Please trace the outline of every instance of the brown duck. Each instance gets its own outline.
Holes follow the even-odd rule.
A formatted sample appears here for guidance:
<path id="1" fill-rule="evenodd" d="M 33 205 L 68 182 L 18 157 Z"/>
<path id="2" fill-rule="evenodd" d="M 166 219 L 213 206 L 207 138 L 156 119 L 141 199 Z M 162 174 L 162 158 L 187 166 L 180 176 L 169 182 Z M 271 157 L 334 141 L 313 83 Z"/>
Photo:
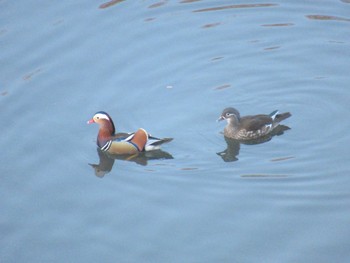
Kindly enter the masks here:
<path id="1" fill-rule="evenodd" d="M 280 113 L 276 110 L 268 115 L 263 114 L 248 116 L 241 117 L 239 112 L 235 108 L 229 107 L 224 109 L 218 121 L 225 120 L 227 121 L 227 125 L 224 129 L 224 136 L 228 138 L 239 140 L 253 140 L 258 139 L 272 132 L 279 124 L 283 120 L 291 116 L 290 112 Z"/>

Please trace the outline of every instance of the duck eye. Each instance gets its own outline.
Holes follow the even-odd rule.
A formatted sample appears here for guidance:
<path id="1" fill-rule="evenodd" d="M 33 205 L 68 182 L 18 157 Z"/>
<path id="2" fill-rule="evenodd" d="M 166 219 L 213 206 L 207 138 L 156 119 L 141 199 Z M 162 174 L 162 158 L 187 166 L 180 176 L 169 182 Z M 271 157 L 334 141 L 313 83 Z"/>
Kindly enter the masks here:
<path id="1" fill-rule="evenodd" d="M 97 116 L 96 119 L 99 119 L 99 116 Z"/>

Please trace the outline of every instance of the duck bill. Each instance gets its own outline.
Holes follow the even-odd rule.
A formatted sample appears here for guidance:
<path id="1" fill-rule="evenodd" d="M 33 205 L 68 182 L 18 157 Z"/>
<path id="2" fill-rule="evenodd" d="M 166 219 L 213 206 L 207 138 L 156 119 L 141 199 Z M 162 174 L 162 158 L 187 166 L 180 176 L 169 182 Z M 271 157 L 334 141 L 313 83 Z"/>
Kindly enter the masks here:
<path id="1" fill-rule="evenodd" d="M 87 124 L 91 124 L 96 122 L 92 119 L 91 118 L 88 122 L 87 120 Z"/>
<path id="2" fill-rule="evenodd" d="M 217 122 L 224 120 L 225 120 L 225 117 L 224 116 L 220 116 L 217 120 Z"/>

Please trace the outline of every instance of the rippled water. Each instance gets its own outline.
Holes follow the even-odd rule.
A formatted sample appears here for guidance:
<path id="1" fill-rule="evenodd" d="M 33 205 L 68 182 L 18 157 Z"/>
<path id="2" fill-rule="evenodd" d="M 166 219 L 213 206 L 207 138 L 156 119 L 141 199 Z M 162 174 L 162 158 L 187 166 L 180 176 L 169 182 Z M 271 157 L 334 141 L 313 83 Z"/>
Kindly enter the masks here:
<path id="1" fill-rule="evenodd" d="M 246 2 L 191 0 L 175 1 L 62 1 L 55 3 L 44 1 L 17 2 L 2 0 L 0 4 L 0 96 L 2 127 L 0 142 L 1 148 L 0 253 L 0 262 L 262 262 L 346 262 L 350 256 L 348 248 L 350 211 L 349 176 L 349 101 L 350 9 L 349 1 L 329 1 Z M 112 116 L 118 131 L 133 131 L 141 127 L 158 137 L 173 137 L 174 141 L 164 146 L 162 153 L 125 159 L 105 159 L 96 149 L 97 126 L 86 126 L 86 122 L 98 110 L 104 110 Z M 223 109 L 229 106 L 237 108 L 244 115 L 271 112 L 276 109 L 292 112 L 292 117 L 282 122 L 291 129 L 265 143 L 251 145 L 226 142 L 222 133 L 225 124 L 215 122 Z"/>

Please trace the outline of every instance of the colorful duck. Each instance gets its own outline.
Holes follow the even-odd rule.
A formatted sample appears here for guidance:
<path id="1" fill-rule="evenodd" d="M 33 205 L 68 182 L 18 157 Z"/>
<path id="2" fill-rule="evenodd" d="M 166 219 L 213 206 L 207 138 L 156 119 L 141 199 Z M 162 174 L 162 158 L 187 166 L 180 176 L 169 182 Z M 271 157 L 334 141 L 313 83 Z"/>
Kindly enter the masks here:
<path id="1" fill-rule="evenodd" d="M 88 121 L 88 124 L 95 123 L 99 124 L 99 130 L 97 138 L 97 145 L 103 152 L 107 152 L 111 154 L 122 155 L 129 155 L 136 154 L 141 152 L 154 150 L 159 149 L 161 144 L 172 141 L 172 138 L 164 138 L 162 139 L 154 137 L 147 133 L 144 129 L 140 128 L 136 132 L 132 133 L 116 133 L 115 127 L 112 119 L 107 113 L 103 111 L 99 111 L 94 115 L 92 119 Z"/>

